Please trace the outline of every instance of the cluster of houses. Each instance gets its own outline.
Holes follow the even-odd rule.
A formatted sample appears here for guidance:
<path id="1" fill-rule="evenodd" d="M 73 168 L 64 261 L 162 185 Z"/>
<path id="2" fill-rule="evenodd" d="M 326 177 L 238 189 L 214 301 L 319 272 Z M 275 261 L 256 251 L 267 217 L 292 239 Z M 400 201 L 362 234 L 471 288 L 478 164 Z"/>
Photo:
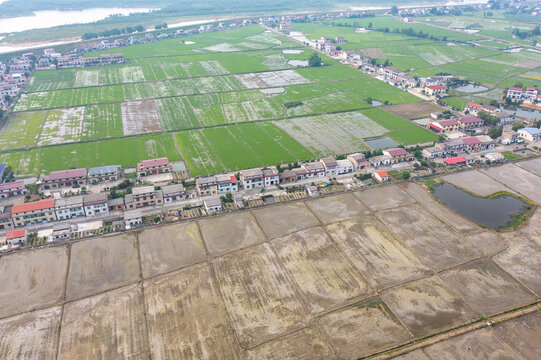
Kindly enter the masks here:
<path id="1" fill-rule="evenodd" d="M 447 90 L 447 84 L 455 78 L 451 75 L 439 75 L 428 77 L 415 78 L 410 76 L 404 72 L 390 67 L 378 67 L 372 64 L 368 61 L 362 61 L 362 65 L 363 69 L 379 74 L 387 81 L 394 85 L 400 85 L 406 87 L 422 87 L 427 95 L 441 97 L 445 95 Z"/>
<path id="2" fill-rule="evenodd" d="M 20 92 L 27 80 L 27 78 L 33 67 L 33 53 L 27 53 L 11 58 L 7 64 L 0 62 L 0 108 L 6 110 L 9 106 L 11 97 L 15 96 Z"/>
<path id="3" fill-rule="evenodd" d="M 525 89 L 518 87 L 508 87 L 506 94 L 507 98 L 512 102 L 521 102 L 534 104 L 541 101 L 541 93 L 540 95 L 537 86 L 530 86 Z"/>
<path id="4" fill-rule="evenodd" d="M 127 59 L 120 53 L 106 54 L 100 54 L 99 56 L 85 57 L 75 53 L 71 53 L 67 55 L 64 55 L 57 53 L 52 49 L 45 49 L 43 54 L 38 61 L 36 69 L 40 70 L 47 69 L 77 68 L 93 66 L 104 66 L 106 65 L 128 63 Z"/>
<path id="5" fill-rule="evenodd" d="M 460 138 L 447 140 L 432 147 L 424 148 L 422 151 L 423 158 L 430 160 L 437 158 L 442 158 L 450 155 L 453 156 L 460 153 L 467 152 L 477 152 L 491 149 L 495 147 L 495 141 L 487 135 L 481 135 L 477 136 L 468 136 Z"/>

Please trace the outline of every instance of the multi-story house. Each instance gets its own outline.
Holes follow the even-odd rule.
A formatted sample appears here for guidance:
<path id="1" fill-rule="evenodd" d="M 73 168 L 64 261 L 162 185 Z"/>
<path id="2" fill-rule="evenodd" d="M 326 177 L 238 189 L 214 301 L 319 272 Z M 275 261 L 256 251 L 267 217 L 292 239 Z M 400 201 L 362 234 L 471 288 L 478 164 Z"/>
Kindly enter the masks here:
<path id="1" fill-rule="evenodd" d="M 264 181 L 264 186 L 266 187 L 279 184 L 279 173 L 276 167 L 272 166 L 270 167 L 262 169 Z"/>
<path id="2" fill-rule="evenodd" d="M 368 164 L 367 160 L 364 154 L 360 153 L 355 153 L 347 156 L 347 159 L 350 160 L 355 167 L 355 172 L 357 172 L 361 170 L 367 168 Z"/>
<path id="3" fill-rule="evenodd" d="M 218 190 L 218 194 L 223 194 L 237 192 L 238 190 L 238 181 L 234 175 L 224 174 L 219 174 L 221 175 L 216 175 L 216 182 Z"/>
<path id="4" fill-rule="evenodd" d="M 391 159 L 391 164 L 394 164 L 400 162 L 413 160 L 414 157 L 408 152 L 405 149 L 401 148 L 393 148 L 389 149 L 383 150 L 383 155 L 388 155 Z"/>
<path id="5" fill-rule="evenodd" d="M 83 198 L 84 211 L 86 216 L 93 216 L 98 214 L 107 213 L 109 212 L 109 208 L 107 194 L 103 193 L 95 193 L 97 194 L 85 195 Z"/>
<path id="6" fill-rule="evenodd" d="M 341 159 L 343 160 L 337 160 L 337 175 L 340 175 L 354 172 L 355 170 L 354 166 L 350 160 L 346 159 Z"/>
<path id="7" fill-rule="evenodd" d="M 88 180 L 90 184 L 97 184 L 101 182 L 111 181 L 117 181 L 120 177 L 120 173 L 121 167 L 118 165 L 110 165 L 108 166 L 96 167 L 88 169 Z"/>
<path id="8" fill-rule="evenodd" d="M 132 189 L 132 194 L 125 195 L 125 207 L 127 210 L 131 210 L 143 207 L 152 206 L 163 205 L 163 194 L 161 190 L 156 191 L 153 186 L 143 186 L 141 187 L 136 187 Z"/>
<path id="9" fill-rule="evenodd" d="M 83 205 L 83 196 L 73 196 L 57 199 L 55 202 L 55 208 L 56 218 L 59 220 L 63 220 L 70 219 L 76 217 L 82 217 L 86 216 Z"/>
<path id="10" fill-rule="evenodd" d="M 15 227 L 19 227 L 28 224 L 54 221 L 56 220 L 55 207 L 55 198 L 50 198 L 28 203 L 14 205 L 11 210 L 13 222 Z"/>
<path id="11" fill-rule="evenodd" d="M 160 174 L 171 173 L 172 169 L 172 166 L 167 157 L 163 158 L 159 158 L 155 159 L 145 160 L 137 164 L 137 174 L 140 176 L 144 176 L 155 175 Z"/>
<path id="12" fill-rule="evenodd" d="M 484 120 L 472 115 L 468 115 L 468 116 L 461 117 L 457 119 L 457 121 L 462 129 L 472 129 L 480 127 L 484 125 Z"/>
<path id="13" fill-rule="evenodd" d="M 329 176 L 333 176 L 337 175 L 338 165 L 337 166 L 337 161 L 332 157 L 326 157 L 328 158 L 324 158 L 320 159 L 320 161 L 323 165 L 325 167 L 325 171 L 328 177 Z"/>
<path id="14" fill-rule="evenodd" d="M 465 150 L 471 152 L 477 151 L 480 149 L 481 143 L 479 139 L 477 137 L 473 136 L 468 136 L 470 137 L 465 137 L 461 138 L 465 145 Z"/>
<path id="15" fill-rule="evenodd" d="M 169 185 L 162 187 L 163 200 L 164 204 L 170 203 L 172 202 L 181 200 L 186 199 L 187 195 L 186 196 L 186 191 L 183 185 L 181 184 L 172 184 L 174 185 Z"/>
<path id="16" fill-rule="evenodd" d="M 445 120 L 439 120 L 428 124 L 429 129 L 437 133 L 446 133 L 458 130 L 460 125 L 456 120 L 452 119 L 449 119 Z"/>
<path id="17" fill-rule="evenodd" d="M 56 189 L 56 188 L 77 186 L 81 186 L 85 185 L 86 181 L 86 169 L 80 168 L 76 169 L 57 171 L 51 172 L 48 176 L 44 177 L 39 183 L 40 187 L 45 190 Z"/>
<path id="18" fill-rule="evenodd" d="M 263 171 L 259 168 L 252 168 L 254 169 L 240 170 L 240 178 L 243 188 L 247 190 L 264 186 L 264 178 Z"/>
<path id="19" fill-rule="evenodd" d="M 318 162 L 307 162 L 309 163 L 304 163 L 300 166 L 305 171 L 304 178 L 323 177 L 326 175 L 325 170 L 325 168 L 322 163 Z"/>
<path id="20" fill-rule="evenodd" d="M 218 189 L 216 176 L 209 176 L 207 177 L 200 177 L 196 179 L 196 188 L 198 193 L 200 197 L 209 196 L 214 196 L 218 194 Z"/>
<path id="21" fill-rule="evenodd" d="M 11 206 L 0 206 L 0 230 L 11 229 L 14 227 L 13 222 L 11 216 Z"/>
<path id="22" fill-rule="evenodd" d="M 539 141 L 541 138 L 541 130 L 533 127 L 525 127 L 527 128 L 518 129 L 518 133 L 520 138 L 526 141 L 533 142 Z"/>
<path id="23" fill-rule="evenodd" d="M 1 183 L 0 186 L 0 198 L 7 198 L 11 196 L 16 196 L 25 195 L 27 191 L 26 189 L 23 181 L 13 181 L 15 182 Z"/>
<path id="24" fill-rule="evenodd" d="M 21 229 L 17 229 L 11 230 L 6 233 L 6 243 L 13 246 L 16 245 L 21 245 L 26 244 L 27 240 L 27 231 L 26 227 Z"/>

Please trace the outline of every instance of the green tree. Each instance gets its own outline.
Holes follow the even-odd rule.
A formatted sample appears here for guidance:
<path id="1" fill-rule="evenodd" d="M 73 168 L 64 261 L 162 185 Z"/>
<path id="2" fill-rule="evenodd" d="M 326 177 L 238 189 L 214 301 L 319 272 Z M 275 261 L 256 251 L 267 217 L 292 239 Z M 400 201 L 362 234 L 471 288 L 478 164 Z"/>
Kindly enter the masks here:
<path id="1" fill-rule="evenodd" d="M 503 130 L 503 126 L 492 126 L 489 130 L 487 134 L 493 139 L 495 139 L 502 135 Z"/>
<path id="2" fill-rule="evenodd" d="M 391 14 L 394 15 L 398 15 L 398 10 L 397 6 L 392 6 L 391 9 Z"/>
<path id="3" fill-rule="evenodd" d="M 309 66 L 312 67 L 317 67 L 321 66 L 321 58 L 317 53 L 313 53 L 310 57 L 308 61 L 309 61 Z"/>

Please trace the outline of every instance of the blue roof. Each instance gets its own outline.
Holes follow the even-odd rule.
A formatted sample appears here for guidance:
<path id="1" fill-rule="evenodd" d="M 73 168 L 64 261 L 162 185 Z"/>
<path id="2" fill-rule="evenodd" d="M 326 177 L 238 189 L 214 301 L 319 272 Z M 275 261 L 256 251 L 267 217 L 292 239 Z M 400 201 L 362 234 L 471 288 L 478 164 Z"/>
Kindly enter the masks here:
<path id="1" fill-rule="evenodd" d="M 2 174 L 7 165 L 6 163 L 0 163 L 0 174 Z"/>
<path id="2" fill-rule="evenodd" d="M 527 127 L 522 129 L 522 130 L 526 131 L 532 135 L 536 135 L 541 134 L 541 130 L 537 128 L 531 127 Z"/>
<path id="3" fill-rule="evenodd" d="M 108 166 L 96 167 L 89 169 L 88 174 L 90 176 L 103 174 L 112 173 L 116 172 L 117 170 L 120 166 L 118 165 L 110 165 Z"/>

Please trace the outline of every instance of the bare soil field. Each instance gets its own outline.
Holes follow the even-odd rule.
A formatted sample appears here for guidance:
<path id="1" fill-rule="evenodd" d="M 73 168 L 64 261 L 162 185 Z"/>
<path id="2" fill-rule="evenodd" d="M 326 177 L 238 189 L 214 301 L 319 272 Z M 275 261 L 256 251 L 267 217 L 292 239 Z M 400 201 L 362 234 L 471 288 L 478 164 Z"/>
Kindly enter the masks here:
<path id="1" fill-rule="evenodd" d="M 272 206 L 253 211 L 253 213 L 264 232 L 269 239 L 275 238 L 281 236 L 309 227 L 319 225 L 318 221 L 304 203 L 297 202 L 284 205 Z"/>
<path id="2" fill-rule="evenodd" d="M 475 316 L 472 310 L 465 304 L 463 300 L 451 292 L 439 278 L 432 277 L 408 283 L 404 285 L 383 291 L 380 296 L 393 312 L 410 331 L 416 336 L 422 336 L 458 325 L 474 319 Z"/>
<path id="3" fill-rule="evenodd" d="M 330 342 L 337 351 L 341 358 L 349 359 L 353 359 L 368 355 L 377 351 L 381 351 L 400 344 L 408 340 L 412 337 L 408 332 L 382 302 L 379 298 L 372 298 L 324 316 L 320 320 L 323 331 L 326 332 Z"/>
<path id="4" fill-rule="evenodd" d="M 162 130 L 161 124 L 158 113 L 155 100 L 144 100 L 124 102 L 121 105 L 121 109 L 123 129 L 123 135 L 134 135 L 143 133 L 156 132 Z"/>
<path id="5" fill-rule="evenodd" d="M 363 48 L 365 49 L 361 49 L 361 53 L 365 56 L 369 57 L 373 59 L 380 59 L 385 58 L 385 56 L 381 50 L 380 48 Z"/>
<path id="6" fill-rule="evenodd" d="M 521 228 L 520 231 L 528 236 L 535 241 L 541 246 L 541 226 L 538 224 L 541 224 L 541 210 L 539 207 L 530 218 L 524 227 Z"/>
<path id="7" fill-rule="evenodd" d="M 443 107 L 437 105 L 430 102 L 417 102 L 415 103 L 408 103 L 404 104 L 392 105 L 382 107 L 383 110 L 387 111 L 396 115 L 410 120 L 424 118 L 429 117 L 432 112 L 441 112 L 445 110 Z"/>
<path id="8" fill-rule="evenodd" d="M 525 161 L 523 161 L 515 164 L 522 168 L 526 170 L 539 176 L 541 176 L 541 158 Z"/>
<path id="9" fill-rule="evenodd" d="M 514 193 L 516 192 L 485 174 L 477 170 L 472 170 L 448 175 L 442 177 L 442 179 L 452 184 L 469 191 L 482 196 L 487 196 L 496 192 L 503 191 Z"/>
<path id="10" fill-rule="evenodd" d="M 541 193 L 539 190 L 539 185 L 541 178 L 513 164 L 507 164 L 482 170 L 485 174 L 514 190 L 518 193 L 538 203 L 541 203 Z"/>
<path id="11" fill-rule="evenodd" d="M 520 350 L 520 351 L 527 359 L 534 359 L 539 357 L 541 353 L 541 341 L 539 341 L 539 334 L 541 334 L 541 312 L 538 311 L 521 317 L 500 323 L 494 326 L 494 328 L 501 337 L 511 345 Z"/>
<path id="12" fill-rule="evenodd" d="M 53 305 L 62 300 L 68 261 L 68 252 L 66 246 L 60 246 L 34 251 L 29 251 L 1 256 L 0 261 L 0 273 L 4 274 L 6 280 L 0 286 L 0 318 L 2 318 L 20 313 Z"/>
<path id="13" fill-rule="evenodd" d="M 440 276 L 446 284 L 468 304 L 477 313 L 484 316 L 505 311 L 507 309 L 513 308 L 533 302 L 536 298 L 533 294 L 523 287 L 509 275 L 503 271 L 490 260 L 482 259 L 451 269 L 440 274 Z"/>
<path id="14" fill-rule="evenodd" d="M 417 253 L 426 264 L 435 269 L 440 270 L 466 262 L 474 259 L 480 257 L 480 252 L 466 241 L 467 240 L 459 236 L 450 228 L 417 205 L 395 209 L 391 209 L 377 214 L 378 218 L 381 220 L 410 247 Z"/>
<path id="15" fill-rule="evenodd" d="M 206 255 L 204 245 L 196 223 L 181 223 L 149 230 L 145 230 L 139 233 L 138 237 L 141 256 L 141 262 L 143 277 L 146 278 L 195 264 L 206 260 Z"/>
<path id="16" fill-rule="evenodd" d="M 250 360 L 277 360 L 288 359 L 311 360 L 325 360 L 334 358 L 334 354 L 328 345 L 324 337 L 316 327 L 313 326 L 308 328 L 300 330 L 292 334 L 282 338 L 265 343 L 246 352 L 246 358 Z"/>
<path id="17" fill-rule="evenodd" d="M 371 216 L 346 221 L 328 226 L 328 231 L 344 252 L 371 284 L 379 290 L 384 288 L 431 275 L 430 269 L 422 263 L 410 249 L 398 240 L 390 230 L 375 217 Z"/>
<path id="18" fill-rule="evenodd" d="M 251 347 L 272 339 L 291 331 L 299 329 L 307 325 L 309 319 L 307 310 L 297 296 L 290 277 L 279 264 L 279 260 L 269 244 L 262 244 L 242 251 L 231 253 L 215 260 L 215 267 L 225 303 L 231 319 L 240 344 L 244 348 Z"/>
<path id="19" fill-rule="evenodd" d="M 117 359 L 121 358 L 130 359 L 143 359 L 148 358 L 148 343 L 144 313 L 143 297 L 140 285 L 130 285 L 125 287 L 72 302 L 65 305 L 61 329 L 58 359 L 77 359 L 88 358 Z"/>
<path id="20" fill-rule="evenodd" d="M 353 218 L 358 216 L 368 214 L 368 209 L 363 204 L 350 194 L 341 194 L 334 196 L 328 197 L 307 201 L 306 204 L 310 209 L 323 224 L 328 224 Z"/>
<path id="21" fill-rule="evenodd" d="M 314 227 L 273 240 L 272 245 L 284 266 L 290 273 L 298 286 L 308 308 L 314 314 L 325 312 L 344 306 L 353 299 L 371 296 L 374 292 L 358 271 L 336 247 L 331 239 L 321 227 Z"/>
<path id="22" fill-rule="evenodd" d="M 355 196 L 364 204 L 372 210 L 381 210 L 414 203 L 416 201 L 412 198 L 397 185 L 392 185 L 390 186 L 382 186 L 370 189 L 360 192 L 355 192 Z"/>
<path id="23" fill-rule="evenodd" d="M 204 219 L 199 222 L 200 228 L 207 248 L 211 256 L 218 256 L 256 244 L 260 243 L 266 240 L 264 235 L 252 214 L 249 212 L 241 212 L 210 219 Z"/>
<path id="24" fill-rule="evenodd" d="M 139 279 L 139 260 L 136 245 L 136 238 L 134 233 L 94 239 L 79 242 L 72 244 L 70 266 L 66 289 L 66 298 L 72 300 L 91 295 L 110 289 L 128 284 Z"/>
<path id="25" fill-rule="evenodd" d="M 0 320 L 0 359 L 40 359 L 51 360 L 55 359 L 61 314 L 61 307 L 52 307 L 44 310 L 40 310 L 15 316 L 7 319 Z"/>
<path id="26" fill-rule="evenodd" d="M 467 236 L 468 241 L 473 244 L 476 248 L 482 250 L 483 254 L 488 256 L 497 254 L 504 250 L 507 247 L 507 243 L 505 242 L 500 234 L 494 231 L 487 230 L 477 233 L 471 234 Z"/>
<path id="27" fill-rule="evenodd" d="M 433 198 L 429 192 L 420 185 L 412 183 L 405 183 L 402 187 L 406 192 L 422 205 L 427 211 L 433 214 L 441 220 L 462 234 L 468 234 L 478 230 L 479 228 L 474 224 L 458 215 L 445 206 L 443 206 Z"/>
<path id="28" fill-rule="evenodd" d="M 225 307 L 221 299 L 218 287 L 212 277 L 210 267 L 206 264 L 199 264 L 177 272 L 161 276 L 144 283 L 151 358 L 160 359 L 240 359 L 240 351 L 229 323 Z"/>

